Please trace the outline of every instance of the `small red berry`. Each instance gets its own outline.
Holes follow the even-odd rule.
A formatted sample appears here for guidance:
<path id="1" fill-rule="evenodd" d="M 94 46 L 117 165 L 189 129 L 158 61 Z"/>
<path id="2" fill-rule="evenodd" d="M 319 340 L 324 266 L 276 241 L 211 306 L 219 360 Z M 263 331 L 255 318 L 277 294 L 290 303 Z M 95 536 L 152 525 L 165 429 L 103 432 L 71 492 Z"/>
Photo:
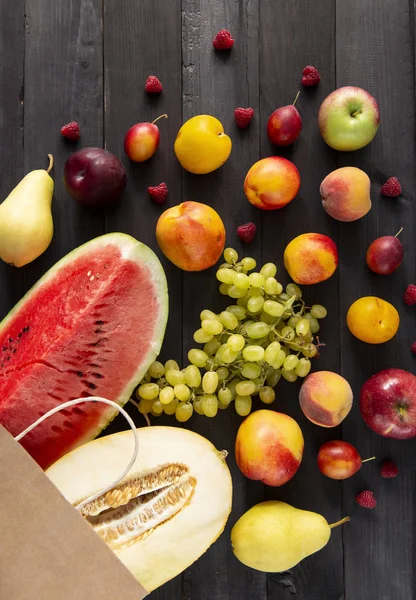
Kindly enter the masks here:
<path id="1" fill-rule="evenodd" d="M 412 284 L 410 284 L 406 289 L 405 293 L 403 298 L 405 303 L 406 304 L 410 306 L 416 304 L 416 285 Z"/>
<path id="2" fill-rule="evenodd" d="M 231 34 L 228 30 L 224 29 L 218 32 L 215 37 L 213 41 L 213 45 L 216 50 L 227 50 L 231 48 L 234 44 L 234 40 Z"/>
<path id="3" fill-rule="evenodd" d="M 357 503 L 362 507 L 366 508 L 371 509 L 375 508 L 377 503 L 372 491 L 366 490 L 359 493 L 356 498 Z"/>
<path id="4" fill-rule="evenodd" d="M 77 141 L 80 137 L 80 128 L 77 122 L 73 121 L 65 125 L 61 128 L 61 135 L 66 138 L 73 141 Z"/>
<path id="5" fill-rule="evenodd" d="M 384 184 L 381 188 L 380 192 L 384 196 L 395 198 L 402 194 L 402 188 L 400 183 L 396 177 L 390 177 Z"/>
<path id="6" fill-rule="evenodd" d="M 148 192 L 152 200 L 157 204 L 161 205 L 165 203 L 167 199 L 168 195 L 168 188 L 166 183 L 162 182 L 156 186 L 152 186 L 148 187 Z"/>
<path id="7" fill-rule="evenodd" d="M 147 78 L 145 85 L 145 91 L 150 94 L 159 94 L 163 91 L 163 87 L 160 81 L 156 76 L 152 75 Z"/>
<path id="8" fill-rule="evenodd" d="M 411 351 L 416 355 L 416 342 L 414 342 L 411 347 Z"/>
<path id="9" fill-rule="evenodd" d="M 301 84 L 307 87 L 310 87 L 318 85 L 320 81 L 320 74 L 316 67 L 312 66 L 306 66 L 303 70 Z"/>
<path id="10" fill-rule="evenodd" d="M 234 110 L 234 115 L 236 123 L 239 128 L 244 129 L 248 127 L 254 115 L 254 110 L 251 108 L 243 108 L 239 107 Z"/>
<path id="11" fill-rule="evenodd" d="M 385 460 L 382 464 L 380 470 L 381 476 L 384 478 L 393 478 L 397 476 L 398 474 L 398 468 L 394 461 L 390 460 Z"/>
<path id="12" fill-rule="evenodd" d="M 242 241 L 246 243 L 251 243 L 253 240 L 255 236 L 257 227 L 256 226 L 253 222 L 248 222 L 248 223 L 241 225 L 237 228 L 237 234 L 241 240 Z"/>

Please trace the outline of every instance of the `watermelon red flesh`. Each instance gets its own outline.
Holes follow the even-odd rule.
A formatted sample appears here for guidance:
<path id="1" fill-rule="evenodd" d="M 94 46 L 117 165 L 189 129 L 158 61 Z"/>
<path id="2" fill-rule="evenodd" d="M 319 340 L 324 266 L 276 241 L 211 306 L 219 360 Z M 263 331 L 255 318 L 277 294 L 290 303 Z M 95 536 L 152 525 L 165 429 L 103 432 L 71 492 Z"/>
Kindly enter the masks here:
<path id="1" fill-rule="evenodd" d="M 150 249 L 124 234 L 108 234 L 83 246 L 58 263 L 25 297 L 0 326 L 0 423 L 15 436 L 53 407 L 74 398 L 90 396 L 102 396 L 124 404 L 159 351 L 167 319 L 167 290 L 163 270 L 157 258 Z M 46 468 L 74 447 L 95 437 L 115 415 L 115 411 L 104 404 L 89 403 L 63 410 L 46 420 L 22 440 L 22 444 L 42 467 Z"/>

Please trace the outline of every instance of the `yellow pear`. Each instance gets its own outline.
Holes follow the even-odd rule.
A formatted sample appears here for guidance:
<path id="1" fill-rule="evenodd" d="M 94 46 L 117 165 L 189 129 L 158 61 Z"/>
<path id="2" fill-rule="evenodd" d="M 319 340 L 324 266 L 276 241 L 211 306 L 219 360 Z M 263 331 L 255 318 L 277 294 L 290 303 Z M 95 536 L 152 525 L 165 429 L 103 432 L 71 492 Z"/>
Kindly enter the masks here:
<path id="1" fill-rule="evenodd" d="M 320 550 L 328 543 L 332 528 L 349 520 L 349 516 L 336 523 L 329 525 L 324 517 L 316 513 L 298 509 L 286 503 L 279 501 L 267 501 L 256 505 L 245 513 L 234 526 L 231 533 L 231 540 L 235 556 L 245 565 L 263 572 L 282 572 L 290 569 L 306 557 Z"/>
<path id="2" fill-rule="evenodd" d="M 19 267 L 30 263 L 43 253 L 49 247 L 53 234 L 53 223 L 51 211 L 52 198 L 54 189 L 54 182 L 49 174 L 53 166 L 53 155 L 48 155 L 50 162 L 48 169 L 35 170 L 26 175 L 12 191 L 0 206 L 0 258 L 7 263 Z"/>
<path id="3" fill-rule="evenodd" d="M 224 132 L 223 126 L 219 120 L 209 115 L 197 115 L 184 123 L 180 129 L 175 140 L 174 149 L 176 155 L 183 168 L 195 174 L 205 174 L 213 171 L 217 169 L 226 162 L 231 152 L 232 144 L 231 139 Z"/>

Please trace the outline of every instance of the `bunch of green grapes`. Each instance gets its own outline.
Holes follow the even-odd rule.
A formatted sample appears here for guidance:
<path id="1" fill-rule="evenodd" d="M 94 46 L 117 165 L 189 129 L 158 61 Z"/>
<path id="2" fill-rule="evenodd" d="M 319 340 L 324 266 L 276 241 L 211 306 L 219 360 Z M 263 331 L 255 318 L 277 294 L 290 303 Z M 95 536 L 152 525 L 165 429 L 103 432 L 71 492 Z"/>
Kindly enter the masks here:
<path id="1" fill-rule="evenodd" d="M 290 382 L 307 376 L 311 368 L 311 359 L 317 354 L 318 348 L 314 336 L 320 329 L 319 320 L 327 315 L 326 308 L 318 304 L 308 308 L 303 300 L 300 288 L 294 283 L 288 284 L 285 289 L 276 279 L 277 267 L 272 263 L 266 263 L 257 273 L 255 258 L 245 257 L 239 263 L 237 251 L 228 247 L 224 252 L 224 262 L 216 272 L 220 293 L 231 298 L 235 301 L 219 314 L 204 309 L 200 314 L 201 326 L 193 335 L 195 343 L 203 345 L 203 349 L 193 348 L 188 352 L 189 365 L 181 370 L 177 362 L 170 360 L 163 364 L 157 361 L 152 364 L 142 383 L 136 391 L 140 413 L 158 416 L 163 413 L 176 416 L 177 421 L 186 422 L 194 412 L 213 418 L 219 410 L 225 409 L 233 402 L 237 413 L 242 416 L 248 415 L 252 407 L 252 397 L 258 395 L 263 404 L 271 404 L 275 398 L 274 388 L 281 377 Z"/>

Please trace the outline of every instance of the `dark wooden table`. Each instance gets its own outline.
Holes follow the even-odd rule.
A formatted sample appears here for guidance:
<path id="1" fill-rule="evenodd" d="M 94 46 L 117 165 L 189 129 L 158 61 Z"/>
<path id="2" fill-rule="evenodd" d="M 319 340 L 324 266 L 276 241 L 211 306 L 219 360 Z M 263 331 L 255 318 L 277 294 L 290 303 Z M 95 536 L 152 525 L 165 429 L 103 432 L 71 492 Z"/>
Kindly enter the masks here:
<path id="1" fill-rule="evenodd" d="M 307 299 L 325 304 L 330 310 L 321 332 L 327 345 L 316 368 L 337 371 L 349 380 L 357 398 L 364 379 L 382 368 L 399 367 L 415 372 L 415 359 L 409 345 L 416 339 L 415 310 L 405 307 L 401 298 L 405 286 L 415 280 L 415 76 L 414 7 L 410 0 L 23 0 L 0 0 L 0 191 L 3 199 L 27 171 L 47 166 L 47 152 L 54 154 L 56 190 L 53 209 L 56 230 L 52 245 L 42 257 L 20 271 L 0 264 L 0 313 L 4 316 L 20 297 L 56 260 L 78 245 L 106 231 L 125 231 L 158 250 L 154 232 L 160 209 L 148 200 L 147 186 L 167 181 L 171 206 L 189 198 L 215 206 L 226 223 L 229 244 L 263 261 L 274 260 L 280 267 L 280 278 L 288 281 L 281 262 L 284 246 L 295 236 L 308 230 L 329 234 L 339 245 L 340 266 L 331 280 L 306 290 Z M 234 484 L 233 512 L 224 535 L 196 564 L 149 597 L 155 600 L 289 600 L 410 600 L 416 597 L 415 538 L 415 441 L 388 441 L 370 432 L 361 419 L 357 403 L 341 428 L 327 430 L 314 426 L 302 416 L 297 400 L 299 384 L 278 383 L 276 408 L 294 416 L 302 426 L 306 443 L 304 459 L 296 478 L 278 490 L 245 479 L 236 468 L 232 451 L 239 418 L 231 407 L 212 420 L 195 415 L 187 426 L 208 437 L 218 448 L 229 448 Z M 230 527 L 245 510 L 263 499 L 282 499 L 302 508 L 318 511 L 332 522 L 349 513 L 352 523 L 334 531 L 329 545 L 285 575 L 267 575 L 247 569 L 234 558 L 229 543 Z M 293 160 L 301 172 L 302 185 L 298 198 L 284 210 L 263 214 L 246 202 L 242 187 L 247 169 L 260 158 L 277 153 L 267 139 L 265 122 L 274 108 L 291 102 L 300 86 L 301 71 L 306 64 L 317 65 L 323 77 L 318 89 L 302 90 L 298 105 L 304 123 L 300 141 L 282 154 Z M 123 201 L 113 211 L 89 213 L 67 195 L 62 184 L 63 164 L 74 147 L 60 138 L 60 125 L 74 119 L 81 123 L 82 137 L 78 146 L 104 146 L 124 160 L 130 181 Z M 324 145 L 317 129 L 317 111 L 325 95 L 346 83 L 362 86 L 377 97 L 381 112 L 381 127 L 374 141 L 360 152 L 337 154 Z M 186 360 L 201 309 L 225 305 L 217 290 L 213 270 L 197 274 L 183 273 L 163 259 L 169 283 L 171 313 L 162 357 Z M 200 112 L 217 115 L 234 141 L 232 155 L 224 167 L 208 176 L 193 176 L 181 170 L 173 153 L 173 143 L 181 122 Z M 373 208 L 369 216 L 353 224 L 344 224 L 328 219 L 320 206 L 319 185 L 325 174 L 342 165 L 357 165 L 371 176 Z M 403 322 L 394 341 L 374 348 L 355 340 L 346 329 L 345 314 L 353 299 L 372 293 L 396 304 Z M 342 483 L 325 479 L 316 468 L 316 454 L 321 442 L 342 437 L 357 446 L 362 455 L 396 459 L 401 472 L 396 480 L 382 480 L 376 463 L 367 464 L 355 477 Z M 141 165 L 131 165 L 122 152 L 125 130 L 137 121 L 153 119 L 165 111 L 170 118 L 161 124 L 161 145 L 154 159 Z M 399 271 L 388 277 L 372 276 L 363 261 L 368 244 L 379 235 L 394 234 L 402 226 L 406 257 Z M 214 34 L 223 27 L 229 28 L 237 41 L 231 54 L 214 53 L 212 45 Z M 235 227 L 252 219 L 258 226 L 256 242 L 244 250 L 235 237 Z M 405 196 L 396 201 L 379 195 L 381 183 L 392 174 L 401 178 Z M 248 131 L 237 130 L 232 113 L 236 106 L 253 106 L 256 116 Z M 355 494 L 365 487 L 373 490 L 379 502 L 375 511 L 364 510 L 355 504 Z M 164 84 L 163 94 L 155 99 L 145 95 L 144 82 L 148 74 L 156 74 Z M 134 412 L 137 424 L 144 424 L 139 414 Z M 111 429 L 125 425 L 119 420 Z"/>

